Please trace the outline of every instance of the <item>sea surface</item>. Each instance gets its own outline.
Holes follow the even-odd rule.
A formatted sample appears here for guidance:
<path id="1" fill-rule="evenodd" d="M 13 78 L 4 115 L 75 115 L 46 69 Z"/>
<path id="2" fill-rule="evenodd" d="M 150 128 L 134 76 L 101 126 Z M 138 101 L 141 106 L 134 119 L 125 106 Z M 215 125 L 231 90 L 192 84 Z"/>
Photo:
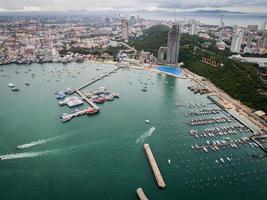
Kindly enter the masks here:
<path id="1" fill-rule="evenodd" d="M 147 19 L 160 20 L 179 20 L 194 19 L 201 22 L 202 23 L 212 25 L 220 25 L 221 18 L 221 14 L 219 12 L 218 14 L 214 13 L 182 13 L 162 12 L 153 12 L 149 13 L 142 13 L 140 16 Z M 245 26 L 253 24 L 259 25 L 263 23 L 263 22 L 267 20 L 267 14 L 265 13 L 253 13 L 245 14 L 225 13 L 224 16 L 223 20 L 225 24 L 225 26 L 231 26 L 236 25 L 241 26 Z"/>
<path id="2" fill-rule="evenodd" d="M 75 118 L 66 123 L 62 123 L 59 118 L 60 113 L 74 110 L 66 107 L 59 107 L 53 92 L 69 87 L 76 88 L 106 72 L 110 71 L 116 67 L 108 64 L 71 63 L 66 65 L 60 64 L 47 64 L 17 65 L 0 66 L 0 73 L 7 76 L 0 76 L 0 157 L 5 160 L 0 160 L 0 200 L 7 200 L 56 200 L 111 200 L 115 199 L 132 200 L 138 199 L 136 193 L 137 187 L 142 187 L 149 199 L 160 199 L 173 200 L 180 199 L 231 200 L 261 200 L 266 199 L 267 175 L 267 159 L 256 159 L 251 155 L 263 155 L 262 150 L 248 145 L 239 145 L 237 149 L 229 148 L 223 148 L 215 152 L 211 151 L 207 153 L 191 149 L 191 145 L 200 144 L 205 144 L 207 140 L 222 139 L 223 135 L 215 138 L 195 138 L 189 135 L 189 131 L 192 127 L 187 124 L 189 120 L 199 118 L 207 118 L 217 116 L 226 116 L 223 112 L 217 115 L 186 117 L 186 113 L 201 109 L 218 107 L 208 100 L 205 95 L 196 95 L 186 88 L 194 83 L 189 80 L 176 79 L 172 77 L 154 72 L 131 69 L 121 69 L 83 90 L 91 91 L 105 85 L 109 91 L 120 93 L 120 98 L 102 105 L 100 113 L 94 116 L 83 116 Z M 164 190 L 158 188 L 143 148 L 144 143 L 149 143 L 167 186 Z M 191 103 L 207 105 L 203 108 L 176 107 L 178 105 Z M 208 127 L 238 125 L 238 121 L 228 124 L 208 125 L 192 128 L 199 130 Z M 15 84 L 21 91 L 13 93 L 8 86 L 9 82 Z M 250 133 L 240 133 L 228 137 L 237 138 L 250 135 Z M 18 150 L 14 147 L 24 144 L 30 144 L 23 149 Z M 216 161 L 223 157 L 226 163 Z M 29 82 L 30 86 L 24 85 L 25 80 Z M 147 93 L 141 90 L 147 86 Z M 231 158 L 231 162 L 226 160 L 226 156 Z M 151 123 L 144 123 L 147 119 Z"/>

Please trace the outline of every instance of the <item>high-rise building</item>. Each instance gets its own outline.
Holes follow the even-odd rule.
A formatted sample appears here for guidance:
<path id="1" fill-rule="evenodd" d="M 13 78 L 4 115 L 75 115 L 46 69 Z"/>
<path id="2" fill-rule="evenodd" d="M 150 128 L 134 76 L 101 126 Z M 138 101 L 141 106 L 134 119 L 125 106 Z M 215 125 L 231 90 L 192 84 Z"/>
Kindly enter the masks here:
<path id="1" fill-rule="evenodd" d="M 158 63 L 161 64 L 171 64 L 176 65 L 178 64 L 179 54 L 180 36 L 180 26 L 179 28 L 177 24 L 174 24 L 172 28 L 168 33 L 168 40 L 167 47 L 160 47 L 158 53 Z"/>
<path id="2" fill-rule="evenodd" d="M 261 24 L 260 29 L 261 30 L 266 30 L 267 28 L 267 21 L 265 21 Z"/>
<path id="3" fill-rule="evenodd" d="M 224 20 L 223 22 L 224 15 L 222 13 L 220 23 L 220 28 L 223 28 L 224 26 Z"/>
<path id="4" fill-rule="evenodd" d="M 178 25 L 176 24 L 174 24 L 172 28 L 173 29 L 169 31 L 168 35 L 167 52 L 167 60 L 166 60 L 168 64 L 178 64 L 179 53 L 180 37 L 180 30 Z"/>
<path id="5" fill-rule="evenodd" d="M 129 27 L 128 20 L 122 20 L 122 38 L 124 41 L 128 41 L 129 37 Z"/>
<path id="6" fill-rule="evenodd" d="M 247 38 L 247 42 L 246 46 L 247 48 L 251 48 L 251 46 L 253 38 L 253 34 L 250 32 L 248 32 Z"/>
<path id="7" fill-rule="evenodd" d="M 247 29 L 250 31 L 257 31 L 259 27 L 258 25 L 247 25 Z"/>
<path id="8" fill-rule="evenodd" d="M 197 25 L 196 24 L 192 24 L 191 29 L 191 30 L 190 34 L 193 35 L 197 35 L 198 33 L 197 29 Z"/>
<path id="9" fill-rule="evenodd" d="M 111 25 L 111 21 L 109 17 L 105 17 L 104 24 L 105 22 L 105 26 L 109 27 Z"/>
<path id="10" fill-rule="evenodd" d="M 137 21 L 135 17 L 136 16 L 131 16 L 129 22 L 129 24 L 135 24 Z"/>
<path id="11" fill-rule="evenodd" d="M 265 35 L 265 37 L 263 39 L 262 48 L 267 48 L 267 35 Z"/>
<path id="12" fill-rule="evenodd" d="M 233 34 L 230 50 L 232 52 L 239 53 L 240 51 L 242 41 L 243 37 L 243 31 L 239 29 L 239 31 L 238 29 L 234 35 Z"/>

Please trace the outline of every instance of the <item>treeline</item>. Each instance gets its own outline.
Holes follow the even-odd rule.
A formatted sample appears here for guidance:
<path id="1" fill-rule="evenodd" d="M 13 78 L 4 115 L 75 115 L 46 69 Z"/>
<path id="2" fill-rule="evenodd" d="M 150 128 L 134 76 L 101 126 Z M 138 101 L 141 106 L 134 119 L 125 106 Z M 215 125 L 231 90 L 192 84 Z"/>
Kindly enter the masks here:
<path id="1" fill-rule="evenodd" d="M 257 74 L 257 65 L 253 64 L 236 61 L 229 59 L 228 56 L 230 55 L 229 50 L 221 51 L 214 47 L 215 41 L 202 39 L 197 36 L 192 36 L 188 34 L 181 34 L 179 62 L 184 62 L 184 67 L 187 68 L 193 72 L 207 78 L 213 83 L 234 98 L 241 101 L 246 105 L 257 110 L 261 109 L 267 112 L 267 97 L 259 93 L 259 91 L 266 91 L 266 87 Z M 158 25 L 145 30 L 143 36 L 139 38 L 130 41 L 130 45 L 134 46 L 138 50 L 143 50 L 152 52 L 156 57 L 159 47 L 167 45 L 167 34 L 170 29 L 166 26 Z M 201 62 L 201 57 L 208 57 L 216 60 L 224 64 L 224 66 L 217 68 L 208 65 Z M 207 43 L 211 45 L 204 45 Z"/>

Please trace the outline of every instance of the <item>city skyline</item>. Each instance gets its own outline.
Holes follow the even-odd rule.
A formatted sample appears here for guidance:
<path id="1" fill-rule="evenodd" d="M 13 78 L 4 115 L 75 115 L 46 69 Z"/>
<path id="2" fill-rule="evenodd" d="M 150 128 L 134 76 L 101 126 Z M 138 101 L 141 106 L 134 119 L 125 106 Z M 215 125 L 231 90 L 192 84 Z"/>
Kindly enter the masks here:
<path id="1" fill-rule="evenodd" d="M 266 12 L 267 8 L 267 0 L 248 0 L 245 2 L 241 0 L 224 0 L 220 1 L 206 0 L 194 0 L 184 1 L 178 0 L 174 2 L 169 0 L 150 0 L 146 1 L 136 0 L 134 1 L 126 0 L 122 2 L 117 0 L 109 0 L 111 1 L 103 0 L 98 1 L 90 0 L 79 0 L 75 1 L 67 0 L 54 0 L 50 1 L 46 0 L 22 0 L 18 1 L 12 0 L 7 1 L 5 0 L 0 0 L 0 12 L 11 12 L 22 11 L 26 12 L 37 11 L 58 11 L 77 10 L 75 11 L 83 10 L 94 11 L 98 10 L 105 11 L 119 10 L 123 11 L 146 10 L 154 10 L 175 11 L 179 12 L 188 11 L 192 11 L 200 9 L 210 10 L 215 9 L 231 11 L 236 11 L 254 13 L 262 13 Z"/>

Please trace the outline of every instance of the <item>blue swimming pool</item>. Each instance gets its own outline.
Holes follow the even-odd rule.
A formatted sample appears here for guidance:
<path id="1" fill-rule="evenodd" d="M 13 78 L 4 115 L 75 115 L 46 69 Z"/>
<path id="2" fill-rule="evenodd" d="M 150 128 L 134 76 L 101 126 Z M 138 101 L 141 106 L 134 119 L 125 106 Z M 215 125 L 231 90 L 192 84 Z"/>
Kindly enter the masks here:
<path id="1" fill-rule="evenodd" d="M 164 72 L 172 74 L 177 76 L 181 76 L 182 74 L 182 70 L 180 68 L 176 68 L 168 66 L 158 66 L 160 67 L 156 67 L 156 69 L 162 72 Z"/>

